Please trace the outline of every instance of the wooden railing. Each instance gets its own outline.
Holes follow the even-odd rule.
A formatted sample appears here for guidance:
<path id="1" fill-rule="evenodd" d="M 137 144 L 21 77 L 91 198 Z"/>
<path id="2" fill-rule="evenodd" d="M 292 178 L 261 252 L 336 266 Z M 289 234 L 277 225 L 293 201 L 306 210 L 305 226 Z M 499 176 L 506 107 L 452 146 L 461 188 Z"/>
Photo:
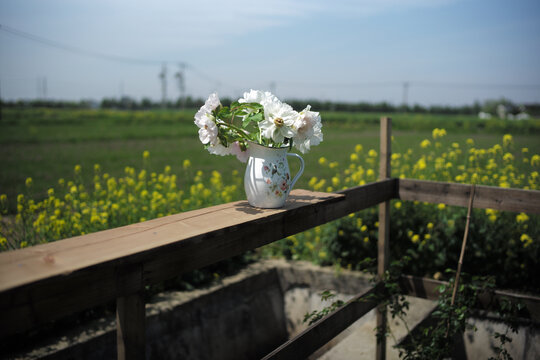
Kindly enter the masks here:
<path id="1" fill-rule="evenodd" d="M 0 254 L 0 338 L 26 331 L 73 313 L 99 305 L 116 299 L 118 359 L 142 359 L 145 353 L 145 306 L 142 295 L 144 287 L 239 254 L 372 206 L 380 205 L 379 237 L 379 274 L 387 268 L 389 233 L 389 221 L 388 204 L 391 199 L 414 200 L 460 206 L 466 206 L 471 186 L 467 185 L 405 179 L 384 179 L 377 182 L 332 193 L 321 193 L 304 190 L 293 190 L 284 208 L 278 209 L 259 209 L 249 206 L 245 200 L 178 214 L 131 225 Z M 309 355 L 347 327 L 353 321 L 378 305 L 370 301 L 360 302 L 351 302 L 335 313 L 311 326 L 305 331 L 268 355 L 268 359 L 297 359 Z M 536 191 L 477 186 L 474 207 L 540 213 L 540 192 Z M 390 121 L 383 118 L 381 140 L 381 175 L 389 175 L 389 157 Z M 385 343 L 377 345 L 377 358 L 385 358 Z M 410 287 L 403 286 L 408 293 L 422 297 L 422 292 Z M 533 297 L 529 302 L 537 312 L 538 298 Z M 381 307 L 378 322 L 385 323 L 384 310 Z"/>

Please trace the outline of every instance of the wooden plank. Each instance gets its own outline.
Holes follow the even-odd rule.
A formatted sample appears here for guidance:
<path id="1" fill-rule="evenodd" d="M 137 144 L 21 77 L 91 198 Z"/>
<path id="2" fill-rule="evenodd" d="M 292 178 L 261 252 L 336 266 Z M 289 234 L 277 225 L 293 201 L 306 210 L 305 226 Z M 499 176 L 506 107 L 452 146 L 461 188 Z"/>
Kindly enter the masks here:
<path id="1" fill-rule="evenodd" d="M 334 312 L 321 319 L 296 336 L 292 339 L 286 342 L 263 358 L 263 360 L 278 360 L 287 359 L 294 360 L 306 358 L 318 349 L 327 343 L 361 317 L 374 308 L 378 304 L 371 298 L 381 287 L 375 287 L 356 296 Z"/>
<path id="2" fill-rule="evenodd" d="M 399 179 L 399 198 L 403 200 L 419 201 L 433 203 L 443 203 L 449 205 L 460 206 L 467 207 L 471 185 L 465 184 L 459 184 L 410 179 Z M 474 208 L 491 208 L 496 210 L 531 213 L 540 213 L 540 191 L 534 190 L 525 190 L 476 185 L 476 190 Z"/>
<path id="3" fill-rule="evenodd" d="M 328 205 L 346 200 L 344 195 L 311 192 L 303 190 L 294 190 L 284 209 L 254 209 L 244 201 L 231 203 L 171 216 L 125 227 L 0 254 L 0 305 L 5 315 L 0 318 L 0 336 L 23 331 L 56 318 L 106 302 L 139 290 L 142 284 L 132 282 L 137 278 L 126 274 L 127 282 L 116 283 L 118 268 L 134 263 L 143 269 L 142 283 L 150 284 L 192 269 L 196 269 L 290 235 L 292 231 L 296 232 L 307 229 L 333 219 L 331 212 L 325 211 Z"/>
<path id="4" fill-rule="evenodd" d="M 379 217 L 378 240 L 377 275 L 380 282 L 388 268 L 390 254 L 389 250 L 390 214 L 390 201 L 387 200 L 379 204 Z M 389 178 L 391 174 L 391 118 L 381 117 L 380 136 L 380 163 L 379 180 L 385 180 Z M 376 318 L 376 325 L 378 329 L 386 329 L 387 323 L 387 313 L 386 306 L 381 305 L 377 307 Z M 376 351 L 375 358 L 378 360 L 386 360 L 386 337 L 378 337 L 376 345 Z"/>
<path id="5" fill-rule="evenodd" d="M 146 352 L 145 342 L 146 340 L 145 323 L 146 317 L 142 286 L 137 292 L 128 294 L 117 298 L 116 305 L 117 348 L 117 356 L 118 360 L 144 360 Z M 128 277 L 133 277 L 132 282 L 142 284 L 142 267 L 139 265 L 129 266 L 120 267 L 117 276 L 117 282 L 122 283 L 128 279 Z"/>
<path id="6" fill-rule="evenodd" d="M 141 291 L 137 293 L 121 297 L 117 299 L 117 310 L 116 314 L 117 328 L 117 360 L 131 360 L 136 359 L 145 360 L 145 304 Z"/>
<path id="7" fill-rule="evenodd" d="M 334 204 L 332 204 L 334 216 L 334 219 L 380 204 L 380 203 L 393 198 L 397 198 L 398 194 L 398 179 L 389 179 L 347 189 L 336 192 L 336 193 L 346 195 L 346 201 Z"/>
<path id="8" fill-rule="evenodd" d="M 493 309 L 493 306 L 504 299 L 516 303 L 520 303 L 525 306 L 531 319 L 540 323 L 540 296 L 528 294 L 522 294 L 513 292 L 498 290 L 490 292 L 485 292 L 479 295 L 479 308 L 487 310 Z M 402 275 L 400 281 L 400 287 L 405 294 L 431 300 L 437 300 L 440 294 L 438 290 L 441 285 L 448 286 L 448 282 L 425 278 L 417 277 L 409 275 Z"/>

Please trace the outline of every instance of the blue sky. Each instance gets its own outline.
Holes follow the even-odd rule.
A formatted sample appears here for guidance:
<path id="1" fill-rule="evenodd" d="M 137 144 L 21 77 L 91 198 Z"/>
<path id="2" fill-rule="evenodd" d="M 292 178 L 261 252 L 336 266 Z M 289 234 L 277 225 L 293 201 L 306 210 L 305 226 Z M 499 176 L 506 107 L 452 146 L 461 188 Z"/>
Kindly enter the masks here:
<path id="1" fill-rule="evenodd" d="M 540 1 L 458 0 L 309 0 L 154 1 L 2 0 L 0 4 L 0 25 L 85 50 L 155 62 L 144 65 L 111 61 L 66 51 L 23 38 L 6 31 L 0 31 L 0 82 L 2 98 L 35 98 L 44 92 L 38 79 L 47 78 L 47 97 L 57 99 L 97 99 L 127 95 L 140 99 L 143 95 L 157 100 L 162 96 L 158 76 L 163 60 L 168 63 L 168 97 L 173 100 L 180 95 L 174 77 L 180 61 L 187 64 L 185 75 L 187 94 L 203 98 L 215 90 L 222 96 L 236 97 L 250 88 L 266 90 L 273 89 L 280 98 L 289 98 L 402 103 L 403 99 L 403 82 L 409 82 L 408 103 L 460 105 L 504 96 L 516 102 L 540 102 Z"/>

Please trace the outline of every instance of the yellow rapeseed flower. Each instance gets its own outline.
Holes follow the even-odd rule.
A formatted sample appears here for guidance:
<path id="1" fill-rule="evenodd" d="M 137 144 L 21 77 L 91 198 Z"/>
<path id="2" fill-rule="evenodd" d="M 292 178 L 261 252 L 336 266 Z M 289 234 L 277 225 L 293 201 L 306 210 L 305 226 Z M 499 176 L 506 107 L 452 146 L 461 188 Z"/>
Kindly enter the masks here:
<path id="1" fill-rule="evenodd" d="M 411 239 L 411 240 L 413 243 L 417 243 L 419 241 L 420 237 L 418 234 L 414 234 Z"/>
<path id="2" fill-rule="evenodd" d="M 505 134 L 503 137 L 503 146 L 507 147 L 513 144 L 513 139 L 512 135 L 509 134 Z"/>
<path id="3" fill-rule="evenodd" d="M 509 162 L 510 163 L 514 161 L 514 156 L 510 153 L 505 153 L 503 157 L 503 159 L 505 162 Z"/>
<path id="4" fill-rule="evenodd" d="M 359 160 L 359 158 L 357 154 L 356 153 L 352 153 L 350 156 L 350 160 L 353 162 L 355 162 Z"/>
<path id="5" fill-rule="evenodd" d="M 81 173 L 81 165 L 77 164 L 76 166 L 75 164 L 74 171 L 76 175 L 77 175 Z"/>
<path id="6" fill-rule="evenodd" d="M 420 144 L 421 148 L 425 149 L 426 148 L 430 146 L 431 144 L 431 143 L 428 139 L 424 139 Z"/>
<path id="7" fill-rule="evenodd" d="M 524 213 L 521 213 L 516 216 L 516 220 L 518 223 L 522 223 L 528 221 L 529 219 L 528 215 Z"/>
<path id="8" fill-rule="evenodd" d="M 437 206 L 438 209 L 440 210 L 444 210 L 446 207 L 447 206 L 443 203 L 439 203 Z"/>
<path id="9" fill-rule="evenodd" d="M 31 177 L 28 177 L 25 182 L 26 187 L 30 188 L 31 187 L 33 182 Z"/>
<path id="10" fill-rule="evenodd" d="M 364 147 L 360 144 L 357 144 L 355 147 L 355 152 L 358 153 L 362 152 L 363 148 Z"/>
<path id="11" fill-rule="evenodd" d="M 183 162 L 182 166 L 184 170 L 186 170 L 190 168 L 191 166 L 191 161 L 189 159 L 185 159 Z"/>
<path id="12" fill-rule="evenodd" d="M 150 156 L 150 152 L 148 150 L 144 150 L 142 155 L 144 160 L 148 159 Z"/>
<path id="13" fill-rule="evenodd" d="M 495 222 L 497 219 L 497 211 L 493 209 L 489 209 L 489 208 L 485 210 L 486 215 L 488 215 L 488 217 L 491 222 Z"/>
<path id="14" fill-rule="evenodd" d="M 318 161 L 318 163 L 322 166 L 326 165 L 327 163 L 327 159 L 324 157 L 320 157 Z"/>
<path id="15" fill-rule="evenodd" d="M 532 166 L 540 166 L 540 155 L 536 154 L 532 156 L 530 162 Z"/>
<path id="16" fill-rule="evenodd" d="M 370 149 L 368 152 L 368 156 L 373 157 L 377 157 L 377 153 L 374 149 Z"/>
<path id="17" fill-rule="evenodd" d="M 421 171 L 422 170 L 426 169 L 427 165 L 426 161 L 424 157 L 423 157 L 419 159 L 415 165 L 415 169 L 416 168 Z"/>
<path id="18" fill-rule="evenodd" d="M 400 201 L 396 201 L 398 202 L 395 202 L 394 206 L 396 209 L 400 209 L 402 206 L 402 202 Z"/>
<path id="19" fill-rule="evenodd" d="M 533 240 L 528 234 L 522 234 L 520 238 L 520 240 L 523 244 L 524 249 L 525 248 L 532 244 Z"/>

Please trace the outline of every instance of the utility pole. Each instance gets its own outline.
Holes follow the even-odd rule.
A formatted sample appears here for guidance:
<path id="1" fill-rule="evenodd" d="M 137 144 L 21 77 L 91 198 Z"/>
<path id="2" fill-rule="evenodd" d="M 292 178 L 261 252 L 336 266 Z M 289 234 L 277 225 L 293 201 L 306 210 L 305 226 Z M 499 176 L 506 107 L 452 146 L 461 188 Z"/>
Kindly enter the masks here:
<path id="1" fill-rule="evenodd" d="M 46 100 L 47 98 L 47 78 L 45 75 L 43 78 L 43 87 L 42 85 L 43 91 L 43 99 Z"/>
<path id="2" fill-rule="evenodd" d="M 166 95 L 167 89 L 167 82 L 166 78 L 167 72 L 167 67 L 166 63 L 163 63 L 161 72 L 159 73 L 159 77 L 161 82 L 162 100 L 162 108 L 166 108 L 167 97 L 167 93 Z"/>
<path id="3" fill-rule="evenodd" d="M 177 82 L 180 94 L 180 100 L 181 108 L 184 109 L 185 107 L 185 99 L 186 101 L 185 94 L 185 67 L 186 67 L 185 63 L 180 63 L 178 64 L 179 68 L 178 72 L 175 75 L 176 80 L 177 78 Z"/>
<path id="4" fill-rule="evenodd" d="M 404 108 L 407 108 L 408 100 L 408 96 L 409 82 L 405 81 L 403 84 L 403 104 Z"/>
<path id="5" fill-rule="evenodd" d="M 36 80 L 36 85 L 37 99 L 40 100 L 46 100 L 47 96 L 47 79 L 44 75 L 43 77 L 38 77 Z"/>
<path id="6" fill-rule="evenodd" d="M 124 96 L 124 84 L 123 80 L 121 82 L 120 80 L 119 88 L 120 94 L 120 98 L 121 100 Z"/>
<path id="7" fill-rule="evenodd" d="M 277 82 L 273 81 L 271 82 L 270 82 L 269 86 L 270 88 L 270 92 L 275 95 L 276 87 L 276 83 Z"/>
<path id="8" fill-rule="evenodd" d="M 42 97 L 42 84 L 41 77 L 38 77 L 36 80 L 36 97 L 39 101 Z"/>

